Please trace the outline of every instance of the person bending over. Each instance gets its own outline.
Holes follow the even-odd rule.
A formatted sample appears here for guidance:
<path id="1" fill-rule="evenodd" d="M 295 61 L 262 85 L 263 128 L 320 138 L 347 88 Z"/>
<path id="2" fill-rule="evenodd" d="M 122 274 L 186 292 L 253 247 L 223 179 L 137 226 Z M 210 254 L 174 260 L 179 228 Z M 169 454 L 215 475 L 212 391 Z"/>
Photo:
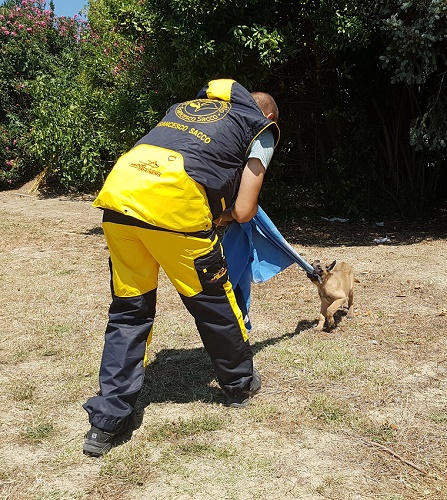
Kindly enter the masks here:
<path id="1" fill-rule="evenodd" d="M 159 267 L 163 268 L 194 320 L 229 407 L 244 407 L 261 388 L 261 378 L 253 363 L 253 353 L 241 313 L 228 277 L 226 261 L 216 229 L 235 220 L 240 223 L 248 221 L 256 215 L 259 195 L 267 167 L 279 138 L 278 109 L 271 95 L 261 92 L 251 93 L 233 79 L 210 80 L 194 99 L 171 106 L 162 120 L 117 161 L 92 205 L 103 209 L 103 228 L 110 255 L 111 288 L 112 296 L 99 375 L 100 391 L 83 405 L 88 414 L 91 427 L 86 436 L 83 453 L 92 456 L 101 456 L 110 450 L 116 437 L 134 428 L 134 408 L 143 385 L 148 346 L 151 340 L 155 314 Z"/>

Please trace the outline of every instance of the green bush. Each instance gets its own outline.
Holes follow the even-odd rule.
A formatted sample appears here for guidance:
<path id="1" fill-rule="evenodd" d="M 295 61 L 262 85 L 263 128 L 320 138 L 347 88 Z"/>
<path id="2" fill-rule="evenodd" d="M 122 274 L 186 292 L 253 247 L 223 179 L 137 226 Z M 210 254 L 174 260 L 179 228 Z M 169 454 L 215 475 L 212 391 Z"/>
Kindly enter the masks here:
<path id="1" fill-rule="evenodd" d="M 32 93 L 34 82 L 54 74 L 60 66 L 66 66 L 67 61 L 74 62 L 75 56 L 79 51 L 79 37 L 84 24 L 82 20 L 55 17 L 52 9 L 46 10 L 44 1 L 23 0 L 19 2 L 6 2 L 0 9 L 0 189 L 12 188 L 28 180 L 45 167 L 41 159 L 33 149 L 33 126 L 36 102 Z"/>

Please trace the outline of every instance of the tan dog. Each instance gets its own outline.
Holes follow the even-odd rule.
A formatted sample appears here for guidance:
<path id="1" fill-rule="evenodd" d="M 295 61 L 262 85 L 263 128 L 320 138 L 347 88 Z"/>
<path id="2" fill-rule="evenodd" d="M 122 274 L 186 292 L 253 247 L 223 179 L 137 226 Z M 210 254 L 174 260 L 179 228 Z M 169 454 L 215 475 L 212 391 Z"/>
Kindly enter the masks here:
<path id="1" fill-rule="evenodd" d="M 324 269 L 320 266 L 320 261 L 315 261 L 312 265 L 315 271 L 313 275 L 308 272 L 308 277 L 317 287 L 321 302 L 321 306 L 319 320 L 316 329 L 320 331 L 324 329 L 325 321 L 327 320 L 328 329 L 335 326 L 334 316 L 335 312 L 348 300 L 348 313 L 347 317 L 352 317 L 354 314 L 353 304 L 354 298 L 354 282 L 358 282 L 354 277 L 353 268 L 348 264 L 344 262 L 338 264 L 334 261 Z"/>

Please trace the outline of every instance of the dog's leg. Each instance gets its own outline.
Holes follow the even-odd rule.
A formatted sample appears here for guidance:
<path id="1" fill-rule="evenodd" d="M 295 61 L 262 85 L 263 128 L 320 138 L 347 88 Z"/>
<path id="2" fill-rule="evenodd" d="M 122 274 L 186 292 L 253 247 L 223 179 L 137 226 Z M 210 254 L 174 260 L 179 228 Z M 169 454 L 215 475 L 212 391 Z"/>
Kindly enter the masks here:
<path id="1" fill-rule="evenodd" d="M 323 302 L 321 302 L 320 314 L 318 323 L 316 327 L 316 330 L 321 331 L 323 330 L 326 319 L 327 309 L 327 304 Z"/>
<path id="2" fill-rule="evenodd" d="M 335 324 L 334 317 L 335 312 L 342 306 L 345 301 L 345 298 L 341 298 L 334 301 L 327 309 L 327 315 L 328 327 L 330 328 L 334 327 Z"/>
<path id="3" fill-rule="evenodd" d="M 348 312 L 347 316 L 348 318 L 352 318 L 354 315 L 354 291 L 355 290 L 351 289 L 348 295 Z"/>

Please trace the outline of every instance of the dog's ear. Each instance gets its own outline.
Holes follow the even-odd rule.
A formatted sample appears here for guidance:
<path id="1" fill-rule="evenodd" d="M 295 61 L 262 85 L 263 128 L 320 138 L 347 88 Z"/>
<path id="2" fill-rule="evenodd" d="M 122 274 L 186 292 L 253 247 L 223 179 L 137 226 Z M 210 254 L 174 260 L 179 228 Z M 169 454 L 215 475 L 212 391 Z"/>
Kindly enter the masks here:
<path id="1" fill-rule="evenodd" d="M 326 271 L 328 272 L 332 270 L 334 268 L 336 264 L 336 260 L 334 260 L 330 265 L 326 266 Z"/>

